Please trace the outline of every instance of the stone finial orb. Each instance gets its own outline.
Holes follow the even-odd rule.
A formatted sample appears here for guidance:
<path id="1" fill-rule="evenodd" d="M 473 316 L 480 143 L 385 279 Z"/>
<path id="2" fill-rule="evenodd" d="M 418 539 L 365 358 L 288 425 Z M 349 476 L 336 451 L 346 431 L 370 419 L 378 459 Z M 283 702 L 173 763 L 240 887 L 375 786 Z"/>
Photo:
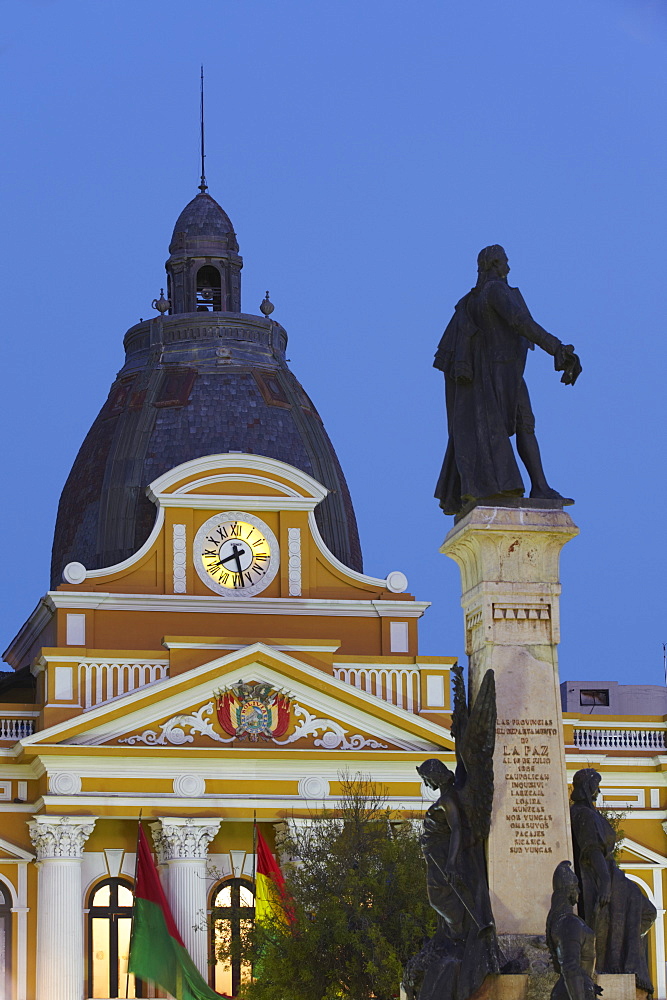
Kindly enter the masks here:
<path id="1" fill-rule="evenodd" d="M 266 294 L 264 299 L 260 305 L 260 310 L 265 317 L 268 318 L 274 310 L 274 306 L 269 299 L 269 292 L 267 289 Z"/>
<path id="2" fill-rule="evenodd" d="M 165 299 L 164 294 L 164 289 L 161 287 L 159 299 L 154 299 L 151 304 L 152 308 L 156 309 L 161 315 L 165 314 L 169 309 L 171 304 L 169 299 Z"/>

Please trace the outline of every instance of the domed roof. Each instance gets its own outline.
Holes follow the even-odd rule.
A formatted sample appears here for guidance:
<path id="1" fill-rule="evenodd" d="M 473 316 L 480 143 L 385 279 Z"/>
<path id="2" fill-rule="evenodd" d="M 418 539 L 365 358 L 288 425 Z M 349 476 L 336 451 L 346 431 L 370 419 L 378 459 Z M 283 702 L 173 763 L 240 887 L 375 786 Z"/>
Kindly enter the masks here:
<path id="1" fill-rule="evenodd" d="M 187 252 L 211 255 L 224 254 L 228 249 L 237 250 L 238 246 L 232 223 L 223 208 L 207 193 L 200 193 L 188 203 L 179 216 L 175 224 L 169 249 L 172 255 Z"/>
<path id="2" fill-rule="evenodd" d="M 288 337 L 280 324 L 263 317 L 241 314 L 207 312 L 174 315 L 136 325 L 125 335 L 126 361 L 76 458 L 60 499 L 52 556 L 52 587 L 58 587 L 66 563 L 78 560 L 90 570 L 112 565 L 134 554 L 150 534 L 157 512 L 145 489 L 158 476 L 184 462 L 209 455 L 232 452 L 262 455 L 283 461 L 311 475 L 331 491 L 315 510 L 317 523 L 328 548 L 347 566 L 362 572 L 362 560 L 355 516 L 347 485 L 332 444 L 312 402 L 286 364 L 284 353 Z"/>
<path id="3" fill-rule="evenodd" d="M 325 543 L 343 564 L 362 572 L 362 560 L 355 516 L 345 478 L 333 447 L 314 405 L 286 364 L 287 334 L 280 324 L 268 318 L 241 313 L 238 246 L 230 220 L 222 208 L 207 193 L 200 193 L 182 210 L 174 229 L 167 268 L 171 277 L 172 313 L 135 325 L 125 335 L 126 360 L 79 451 L 61 495 L 52 550 L 52 587 L 59 586 L 66 563 L 77 560 L 91 570 L 113 565 L 131 556 L 148 539 L 157 511 L 146 494 L 146 487 L 161 474 L 187 461 L 215 454 L 239 452 L 276 458 L 311 475 L 330 491 L 314 514 Z M 198 268 L 187 257 L 209 256 L 233 289 L 224 308 L 197 299 L 192 284 Z"/>

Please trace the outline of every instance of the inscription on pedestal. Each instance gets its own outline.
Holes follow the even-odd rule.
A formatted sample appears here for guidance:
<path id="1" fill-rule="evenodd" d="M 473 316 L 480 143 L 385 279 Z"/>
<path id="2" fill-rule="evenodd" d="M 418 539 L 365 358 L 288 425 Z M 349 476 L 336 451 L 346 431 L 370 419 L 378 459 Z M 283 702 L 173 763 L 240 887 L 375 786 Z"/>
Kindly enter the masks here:
<path id="1" fill-rule="evenodd" d="M 507 808 L 505 818 L 511 832 L 508 845 L 510 854 L 549 854 L 554 853 L 546 838 L 553 822 L 548 803 L 551 799 L 549 784 L 552 778 L 549 769 L 552 762 L 551 746 L 543 739 L 559 735 L 551 719 L 499 719 L 497 729 L 497 742 L 502 754 L 503 776 Z"/>

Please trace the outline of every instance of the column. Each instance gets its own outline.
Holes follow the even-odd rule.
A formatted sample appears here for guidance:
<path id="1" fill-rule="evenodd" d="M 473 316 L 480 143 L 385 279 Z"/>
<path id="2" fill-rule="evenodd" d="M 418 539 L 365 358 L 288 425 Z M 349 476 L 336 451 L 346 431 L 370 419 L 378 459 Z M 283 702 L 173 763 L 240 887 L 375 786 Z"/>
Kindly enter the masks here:
<path id="1" fill-rule="evenodd" d="M 219 829 L 221 821 L 209 818 L 164 817 L 151 825 L 156 851 L 167 865 L 168 873 L 166 892 L 175 922 L 181 934 L 184 943 L 194 963 L 207 982 L 208 979 L 207 875 L 208 846 Z"/>
<path id="2" fill-rule="evenodd" d="M 559 862 L 572 856 L 557 655 L 559 639 L 559 556 L 564 544 L 579 533 L 570 516 L 561 509 L 532 508 L 528 500 L 525 507 L 476 507 L 451 528 L 440 551 L 456 560 L 461 572 L 466 648 L 469 659 L 469 684 L 475 694 L 487 669 L 495 669 L 498 720 L 494 764 L 495 793 L 488 853 L 489 882 L 495 919 L 499 933 L 542 935 L 550 902 L 553 870 Z"/>
<path id="3" fill-rule="evenodd" d="M 84 986 L 83 910 L 82 899 L 81 868 L 83 857 L 83 846 L 93 829 L 96 819 L 92 817 L 40 815 L 28 824 L 31 838 L 37 854 L 38 876 L 37 953 L 37 1000 L 82 1000 Z"/>

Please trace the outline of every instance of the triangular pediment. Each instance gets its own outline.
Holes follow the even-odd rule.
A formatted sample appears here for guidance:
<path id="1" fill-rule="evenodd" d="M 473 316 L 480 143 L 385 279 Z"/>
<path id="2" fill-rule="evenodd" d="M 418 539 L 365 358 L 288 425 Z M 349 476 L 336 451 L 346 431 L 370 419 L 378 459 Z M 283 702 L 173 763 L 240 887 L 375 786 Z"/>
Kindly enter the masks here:
<path id="1" fill-rule="evenodd" d="M 667 857 L 658 853 L 631 839 L 626 837 L 621 842 L 619 846 L 624 854 L 633 855 L 638 858 L 640 863 L 647 863 L 661 867 L 667 867 Z M 629 858 L 624 858 L 624 864 L 631 866 L 633 861 Z"/>
<path id="2" fill-rule="evenodd" d="M 323 671 L 261 642 L 216 658 L 185 673 L 159 681 L 76 718 L 35 734 L 23 741 L 23 746 L 112 746 L 120 748 L 175 747 L 288 750 L 385 752 L 389 751 L 432 752 L 451 751 L 453 744 L 449 731 L 337 679 Z"/>
<path id="3" fill-rule="evenodd" d="M 0 863 L 15 862 L 29 862 L 35 860 L 35 855 L 21 848 L 7 840 L 0 837 Z"/>

